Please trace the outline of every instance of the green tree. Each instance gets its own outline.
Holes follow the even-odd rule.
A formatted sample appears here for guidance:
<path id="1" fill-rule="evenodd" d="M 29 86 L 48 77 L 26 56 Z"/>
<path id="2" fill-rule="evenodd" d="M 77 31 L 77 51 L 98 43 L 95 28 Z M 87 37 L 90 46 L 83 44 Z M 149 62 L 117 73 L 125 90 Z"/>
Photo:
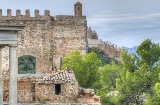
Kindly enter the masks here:
<path id="1" fill-rule="evenodd" d="M 143 103 L 146 105 L 160 105 L 160 83 L 156 83 L 156 84 L 153 90 L 154 92 L 154 94 L 153 95 L 149 94 L 148 93 L 147 98 L 146 102 Z"/>
<path id="2" fill-rule="evenodd" d="M 141 61 L 146 63 L 147 65 L 151 67 L 155 65 L 156 62 L 160 60 L 160 49 L 159 44 L 156 44 L 150 41 L 152 40 L 148 39 L 144 41 L 143 42 L 140 46 L 139 45 L 137 49 L 137 53 L 141 59 Z"/>
<path id="3" fill-rule="evenodd" d="M 100 72 L 100 84 L 98 84 L 102 87 L 98 89 L 97 89 L 96 93 L 101 96 L 101 102 L 105 104 L 106 102 L 109 105 L 111 105 L 115 103 L 119 103 L 119 100 L 117 99 L 121 98 L 120 96 L 113 94 L 116 93 L 117 95 L 116 90 L 116 80 L 119 76 L 120 70 L 120 66 L 114 62 L 110 63 L 112 64 L 108 64 L 104 66 L 103 66 Z"/>
<path id="4" fill-rule="evenodd" d="M 118 62 L 114 57 L 112 58 L 107 55 L 109 54 L 107 54 L 102 50 L 97 47 L 91 47 L 90 49 L 89 47 L 89 52 L 93 52 L 97 54 L 98 58 L 102 61 L 102 66 L 104 66 L 104 65 L 112 63 L 112 61 L 116 62 L 117 64 Z"/>
<path id="5" fill-rule="evenodd" d="M 148 105 L 159 105 L 160 103 L 160 61 L 159 61 L 156 66 L 159 72 L 156 74 L 159 74 L 159 80 L 157 81 L 152 89 L 153 93 L 152 91 L 152 94 L 148 93 L 147 95 L 147 99 L 145 103 L 143 104 Z"/>
<path id="6" fill-rule="evenodd" d="M 153 92 L 154 94 L 152 87 L 153 89 L 154 85 L 158 80 L 159 69 L 157 69 L 157 63 L 160 57 L 160 53 L 159 53 L 156 51 L 159 51 L 160 52 L 160 48 L 159 45 L 152 42 L 150 42 L 152 41 L 148 39 L 144 41 L 143 41 L 137 50 L 137 56 L 133 54 L 129 54 L 125 53 L 122 55 L 122 58 L 119 64 L 122 68 L 121 71 L 119 79 L 118 77 L 116 83 L 116 88 L 121 94 L 124 97 L 121 104 L 134 104 L 138 105 L 142 104 L 142 101 L 140 97 L 141 96 L 143 92 L 152 96 Z"/>
<path id="7" fill-rule="evenodd" d="M 101 66 L 101 62 L 98 58 L 96 54 L 94 53 L 93 52 L 88 54 L 83 57 L 82 56 L 80 52 L 76 50 L 74 51 L 70 54 L 67 56 L 63 58 L 63 62 L 62 69 L 67 68 L 65 67 L 70 68 L 74 71 L 76 78 L 78 81 L 80 85 L 81 86 L 86 88 L 93 87 L 95 82 L 99 80 L 99 67 Z"/>
<path id="8" fill-rule="evenodd" d="M 100 72 L 101 76 L 100 74 L 101 78 L 101 79 L 103 86 L 108 87 L 109 90 L 115 90 L 116 86 L 116 80 L 119 76 L 120 70 L 120 66 L 118 65 L 114 62 L 110 63 L 112 64 L 108 64 L 103 67 Z"/>
<path id="9" fill-rule="evenodd" d="M 96 83 L 99 79 L 99 68 L 101 65 L 101 60 L 99 60 L 96 53 L 92 52 L 88 54 L 83 58 L 83 71 L 85 71 L 85 75 L 83 76 L 85 80 L 85 82 L 83 86 L 84 87 L 93 87 L 94 83 Z"/>

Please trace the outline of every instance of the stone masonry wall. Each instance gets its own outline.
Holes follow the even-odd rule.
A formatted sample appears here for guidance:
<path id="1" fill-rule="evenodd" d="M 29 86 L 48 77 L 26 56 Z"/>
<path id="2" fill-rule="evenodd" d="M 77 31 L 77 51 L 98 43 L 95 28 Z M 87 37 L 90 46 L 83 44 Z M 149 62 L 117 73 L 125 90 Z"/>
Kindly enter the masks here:
<path id="1" fill-rule="evenodd" d="M 56 55 L 64 56 L 68 54 L 74 50 L 79 50 L 82 54 L 86 54 L 87 52 L 87 30 L 86 17 L 84 16 L 56 16 L 55 20 L 54 17 L 50 15 L 50 11 L 45 9 L 44 16 L 40 16 L 38 10 L 35 10 L 35 15 L 34 17 L 30 17 L 30 11 L 28 10 L 25 11 L 25 15 L 21 15 L 21 11 L 19 10 L 16 11 L 16 16 L 12 16 L 11 14 L 12 14 L 10 9 L 8 9 L 7 12 L 7 16 L 2 16 L 2 10 L 0 10 L 0 27 L 8 26 L 12 27 L 16 27 L 17 29 L 21 29 L 21 27 L 25 27 L 23 30 L 17 33 L 18 39 L 18 57 L 25 55 L 30 55 L 36 57 L 36 73 L 48 73 L 51 68 L 51 65 L 48 65 L 47 61 L 46 56 L 48 52 L 52 49 L 54 49 Z M 3 70 L 7 70 L 8 66 L 6 62 Z M 2 50 L 5 51 L 9 51 L 7 50 Z M 3 52 L 4 54 L 7 52 Z"/>
<path id="2" fill-rule="evenodd" d="M 97 47 L 102 50 L 107 54 L 110 56 L 108 57 L 113 57 L 120 58 L 121 54 L 122 54 L 123 48 L 118 48 L 117 45 L 112 44 L 112 43 L 107 41 L 105 42 L 99 39 L 98 40 L 98 36 L 96 32 L 91 29 L 91 27 L 88 27 L 87 30 L 88 44 L 89 47 L 94 47 L 92 46 Z"/>
<path id="3" fill-rule="evenodd" d="M 91 27 L 88 27 L 87 30 L 87 37 L 91 39 L 98 39 L 98 36 L 96 32 L 91 29 Z"/>
<path id="4" fill-rule="evenodd" d="M 2 16 L 2 11 L 0 8 L 0 28 L 4 31 L 6 27 L 10 30 L 14 29 L 18 30 L 22 30 L 17 33 L 18 42 L 17 53 L 17 57 L 26 55 L 30 55 L 36 57 L 36 74 L 31 75 L 27 75 L 19 74 L 18 77 L 18 103 L 25 103 L 40 102 L 47 101 L 55 103 L 55 102 L 60 103 L 75 103 L 88 102 L 90 103 L 95 102 L 100 103 L 100 98 L 98 97 L 91 91 L 81 94 L 85 96 L 79 98 L 78 83 L 76 79 L 72 70 L 57 71 L 56 73 L 50 72 L 52 62 L 49 64 L 50 51 L 53 49 L 54 51 L 54 55 L 58 55 L 62 57 L 68 54 L 74 50 L 79 50 L 84 56 L 87 52 L 88 45 L 87 36 L 87 24 L 85 16 L 69 16 L 59 15 L 55 17 L 50 16 L 50 10 L 45 10 L 43 16 L 39 16 L 39 10 L 35 10 L 34 15 L 36 16 L 32 17 L 30 15 L 30 10 L 25 10 L 25 15 L 21 15 L 21 10 L 16 10 L 16 16 L 12 16 L 11 8 L 7 10 L 7 16 Z M 2 59 L 3 65 L 2 63 L 3 83 L 3 98 L 6 103 L 9 99 L 9 47 L 7 46 L 2 49 Z M 59 95 L 55 94 L 55 85 L 61 85 L 61 91 Z M 87 101 L 85 94 L 89 94 L 90 101 Z"/>
<path id="5" fill-rule="evenodd" d="M 61 16 L 56 16 L 55 27 L 54 25 L 53 34 L 53 39 L 57 40 L 56 41 L 56 44 L 57 54 L 59 54 L 63 56 L 67 55 L 68 54 L 72 51 L 75 50 L 79 50 L 83 55 L 87 53 L 87 49 L 86 49 L 88 45 L 87 44 L 87 30 L 86 17 L 84 16 L 81 17 L 77 16 L 63 16 L 59 15 Z"/>
<path id="6" fill-rule="evenodd" d="M 98 44 L 98 48 L 102 50 L 111 57 L 113 57 L 120 58 L 123 51 L 123 48 L 117 48 L 117 46 L 115 46 L 115 45 L 108 42 L 100 44 Z"/>
<path id="7" fill-rule="evenodd" d="M 73 71 L 63 70 L 65 71 L 62 71 L 55 73 L 51 75 L 46 76 L 37 78 L 36 80 L 35 89 L 36 90 L 35 93 L 36 94 L 35 98 L 36 102 L 46 101 L 55 102 L 59 103 L 64 102 L 67 100 L 74 101 L 74 100 L 78 94 L 78 82 L 77 82 L 75 77 Z M 55 94 L 55 84 L 60 84 L 61 86 L 61 91 L 59 95 Z"/>
<path id="8" fill-rule="evenodd" d="M 70 100 L 70 102 L 74 102 L 76 99 L 78 95 L 78 82 L 77 82 L 73 71 L 69 70 L 64 70 L 51 74 L 19 74 L 18 77 L 18 98 L 18 103 L 24 103 L 43 102 L 51 102 L 55 103 L 55 102 L 59 103 L 63 102 L 63 104 L 66 100 Z M 7 102 L 9 99 L 9 78 L 3 78 L 3 96 L 4 102 Z M 60 84 L 61 86 L 61 90 L 59 95 L 55 94 L 55 84 Z"/>

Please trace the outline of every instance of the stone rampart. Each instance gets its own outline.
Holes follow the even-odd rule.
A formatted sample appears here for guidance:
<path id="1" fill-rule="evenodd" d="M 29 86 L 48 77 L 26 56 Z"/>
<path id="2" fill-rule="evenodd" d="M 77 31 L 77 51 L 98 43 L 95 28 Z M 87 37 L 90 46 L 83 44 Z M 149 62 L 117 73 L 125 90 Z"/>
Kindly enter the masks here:
<path id="1" fill-rule="evenodd" d="M 30 16 L 30 10 L 25 10 L 25 15 L 21 15 L 21 11 L 19 10 L 16 11 L 16 16 L 12 16 L 12 14 L 11 9 L 7 9 L 7 16 L 2 16 L 2 10 L 0 10 L 0 29 L 3 30 L 7 30 L 2 27 L 8 27 L 12 28 L 13 27 L 19 29 L 22 27 L 26 27 L 21 31 L 20 30 L 17 34 L 18 40 L 18 57 L 25 55 L 31 55 L 35 57 L 36 57 L 36 73 L 48 73 L 51 69 L 51 65 L 48 65 L 47 61 L 46 57 L 47 59 L 48 53 L 52 50 L 50 49 L 54 50 L 54 54 L 57 55 L 62 56 L 62 57 L 70 53 L 74 50 L 79 50 L 83 55 L 87 53 L 87 28 L 86 17 L 84 16 L 80 16 L 60 15 L 55 16 L 57 17 L 50 16 L 50 12 L 49 10 L 45 10 L 43 17 L 39 15 L 39 10 L 35 10 L 35 16 L 33 17 Z M 8 52 L 4 52 L 4 54 L 6 53 Z M 4 50 L 7 51 L 9 50 Z"/>
<path id="2" fill-rule="evenodd" d="M 87 30 L 87 34 L 88 38 L 93 39 L 98 39 L 98 36 L 96 32 L 91 29 L 91 27 L 88 27 Z"/>
<path id="3" fill-rule="evenodd" d="M 100 39 L 92 39 L 88 38 L 88 45 L 90 48 L 93 47 L 97 47 L 102 50 L 111 57 L 121 58 L 120 57 L 123 51 L 123 48 L 117 47 L 117 45 L 111 44 L 113 43 L 106 41 L 108 42 L 105 42 Z"/>

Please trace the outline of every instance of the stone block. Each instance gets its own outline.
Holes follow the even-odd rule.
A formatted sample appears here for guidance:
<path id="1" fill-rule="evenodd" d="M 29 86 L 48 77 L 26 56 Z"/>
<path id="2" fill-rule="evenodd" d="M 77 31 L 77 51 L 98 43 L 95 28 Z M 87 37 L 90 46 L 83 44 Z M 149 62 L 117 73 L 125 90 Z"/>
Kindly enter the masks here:
<path id="1" fill-rule="evenodd" d="M 7 16 L 10 17 L 12 16 L 11 9 L 7 9 Z"/>

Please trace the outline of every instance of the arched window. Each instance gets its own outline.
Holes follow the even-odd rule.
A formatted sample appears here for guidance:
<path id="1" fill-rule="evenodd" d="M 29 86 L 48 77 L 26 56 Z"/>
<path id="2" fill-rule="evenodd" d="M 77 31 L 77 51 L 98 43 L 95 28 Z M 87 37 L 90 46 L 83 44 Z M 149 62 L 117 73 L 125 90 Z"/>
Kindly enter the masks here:
<path id="1" fill-rule="evenodd" d="M 24 55 L 26 56 L 22 56 L 18 58 L 18 73 L 21 74 L 35 74 L 36 72 L 36 57 L 27 55 L 28 56 Z"/>

